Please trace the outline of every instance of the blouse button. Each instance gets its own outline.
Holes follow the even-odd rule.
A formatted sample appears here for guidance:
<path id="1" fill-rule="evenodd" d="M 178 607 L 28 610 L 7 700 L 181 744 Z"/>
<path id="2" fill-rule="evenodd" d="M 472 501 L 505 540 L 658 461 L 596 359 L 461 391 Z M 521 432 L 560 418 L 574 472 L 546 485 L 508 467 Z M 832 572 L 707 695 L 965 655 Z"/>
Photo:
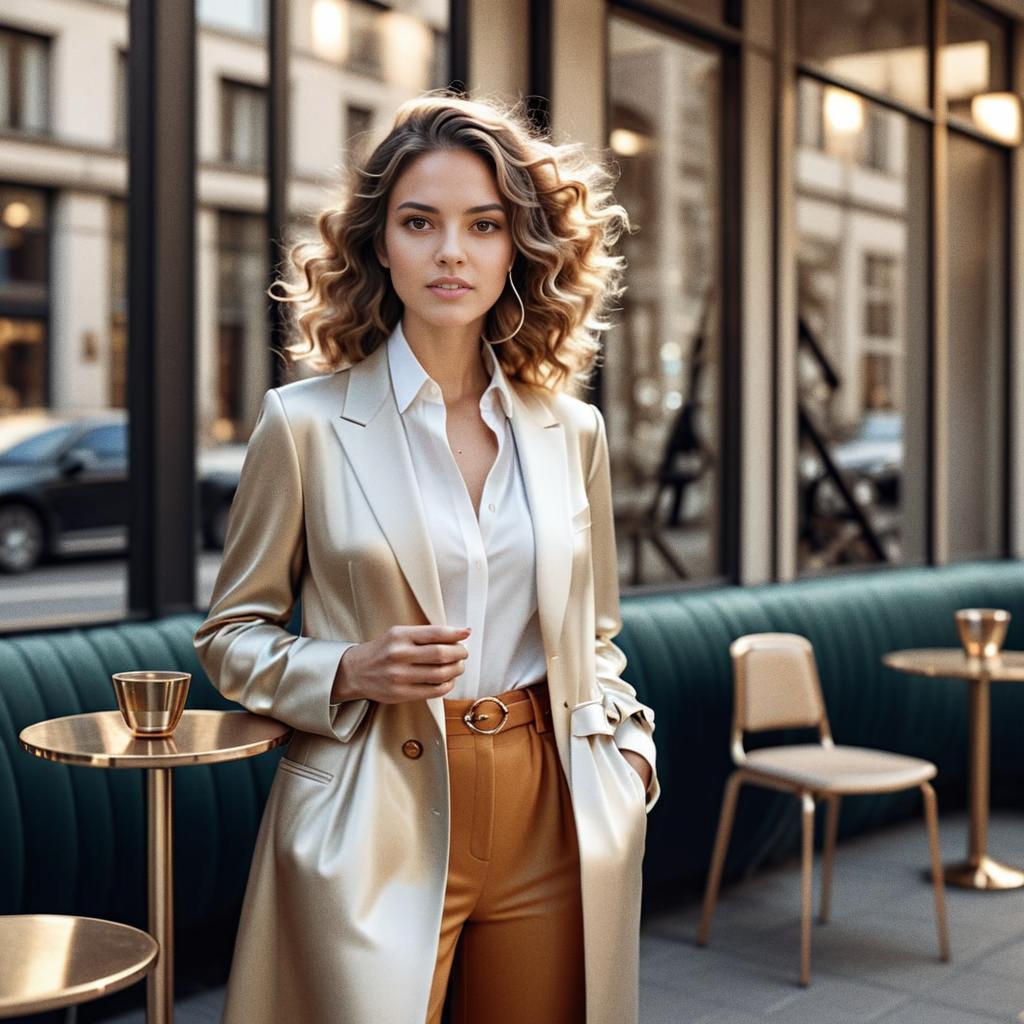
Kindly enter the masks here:
<path id="1" fill-rule="evenodd" d="M 495 507 L 494 503 L 489 503 L 488 508 L 488 510 L 492 513 L 496 512 L 495 511 Z"/>
<path id="2" fill-rule="evenodd" d="M 405 755 L 412 759 L 416 759 L 420 757 L 422 753 L 422 745 L 418 740 L 410 739 L 403 744 L 402 750 Z"/>

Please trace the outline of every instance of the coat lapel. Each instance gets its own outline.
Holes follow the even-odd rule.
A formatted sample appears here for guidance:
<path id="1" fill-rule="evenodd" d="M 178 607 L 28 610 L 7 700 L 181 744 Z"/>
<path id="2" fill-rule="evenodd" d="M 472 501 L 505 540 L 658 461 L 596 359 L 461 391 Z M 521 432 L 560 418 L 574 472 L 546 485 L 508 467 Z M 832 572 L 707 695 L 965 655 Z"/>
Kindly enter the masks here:
<path id="1" fill-rule="evenodd" d="M 435 625 L 446 625 L 438 571 L 404 429 L 392 393 L 385 345 L 381 344 L 367 357 L 352 367 L 343 410 L 332 422 L 370 506 L 427 621 Z"/>
<path id="2" fill-rule="evenodd" d="M 510 381 L 515 398 L 512 423 L 534 529 L 538 611 L 545 648 L 549 657 L 557 652 L 570 589 L 573 545 L 568 487 L 568 466 L 564 428 L 548 406 L 522 385 Z"/>

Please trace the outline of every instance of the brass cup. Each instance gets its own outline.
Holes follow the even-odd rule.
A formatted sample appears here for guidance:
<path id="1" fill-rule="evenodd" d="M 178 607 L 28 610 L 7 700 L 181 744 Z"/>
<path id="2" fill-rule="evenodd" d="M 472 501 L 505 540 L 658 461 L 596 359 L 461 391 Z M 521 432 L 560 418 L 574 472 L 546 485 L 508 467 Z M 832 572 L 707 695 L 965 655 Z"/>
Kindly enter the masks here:
<path id="1" fill-rule="evenodd" d="M 998 656 L 1004 642 L 1011 616 L 1008 611 L 1000 609 L 969 608 L 956 611 L 955 616 L 960 639 L 967 657 L 972 658 L 990 659 Z"/>
<path id="2" fill-rule="evenodd" d="M 180 721 L 184 710 L 191 677 L 189 673 L 170 671 L 134 671 L 113 674 L 112 679 L 118 706 L 125 723 L 135 736 L 149 738 L 170 736 Z"/>

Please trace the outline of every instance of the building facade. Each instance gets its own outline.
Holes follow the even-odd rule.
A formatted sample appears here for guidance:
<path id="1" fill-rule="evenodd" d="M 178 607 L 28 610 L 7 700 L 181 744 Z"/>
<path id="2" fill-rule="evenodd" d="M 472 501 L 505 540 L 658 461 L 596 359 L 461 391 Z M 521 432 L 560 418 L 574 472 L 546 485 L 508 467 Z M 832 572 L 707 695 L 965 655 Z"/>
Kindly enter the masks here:
<path id="1" fill-rule="evenodd" d="M 409 0 L 294 0 L 288 4 L 287 245 L 307 237 L 339 188 L 343 166 L 381 136 L 397 103 L 421 90 L 448 85 L 459 67 L 470 93 L 514 98 L 541 92 L 552 132 L 613 162 L 634 230 L 620 242 L 630 272 L 593 393 L 609 425 L 623 586 L 752 583 L 854 566 L 886 567 L 1022 554 L 1024 488 L 1024 349 L 1020 125 L 1022 0 L 744 0 Z M 0 0 L 0 412 L 40 408 L 66 412 L 127 405 L 128 10 L 125 0 Z M 272 373 L 268 337 L 268 0 L 198 0 L 196 10 L 195 409 L 198 447 L 245 441 Z"/>

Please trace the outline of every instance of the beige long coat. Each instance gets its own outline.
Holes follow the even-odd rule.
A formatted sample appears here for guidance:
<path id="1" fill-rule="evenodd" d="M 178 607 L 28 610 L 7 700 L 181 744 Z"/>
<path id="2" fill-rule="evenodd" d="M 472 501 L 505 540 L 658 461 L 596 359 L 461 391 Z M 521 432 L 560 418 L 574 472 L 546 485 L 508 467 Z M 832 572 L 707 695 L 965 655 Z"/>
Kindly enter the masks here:
<path id="1" fill-rule="evenodd" d="M 227 996 L 226 1024 L 417 1024 L 425 1018 L 442 914 L 449 843 L 448 771 L 442 697 L 392 705 L 359 700 L 330 707 L 330 692 L 340 657 L 349 644 L 373 639 L 394 624 L 445 624 L 440 583 L 405 437 L 391 388 L 385 345 L 352 368 L 267 391 L 246 456 L 208 617 L 194 636 L 199 659 L 217 689 L 249 710 L 279 719 L 297 730 L 269 793 L 251 868 Z M 653 714 L 620 677 L 626 658 L 612 642 L 620 624 L 607 446 L 601 414 L 585 403 L 512 383 L 516 396 L 512 422 L 535 528 L 538 601 L 558 751 L 572 796 L 581 860 L 588 1024 L 634 1024 L 638 1016 L 638 930 L 646 814 L 660 794 L 656 775 L 647 792 L 618 748 L 628 746 L 654 762 Z M 301 637 L 286 632 L 296 594 L 303 601 Z M 407 757 L 402 746 L 412 738 L 422 743 L 422 757 Z"/>

